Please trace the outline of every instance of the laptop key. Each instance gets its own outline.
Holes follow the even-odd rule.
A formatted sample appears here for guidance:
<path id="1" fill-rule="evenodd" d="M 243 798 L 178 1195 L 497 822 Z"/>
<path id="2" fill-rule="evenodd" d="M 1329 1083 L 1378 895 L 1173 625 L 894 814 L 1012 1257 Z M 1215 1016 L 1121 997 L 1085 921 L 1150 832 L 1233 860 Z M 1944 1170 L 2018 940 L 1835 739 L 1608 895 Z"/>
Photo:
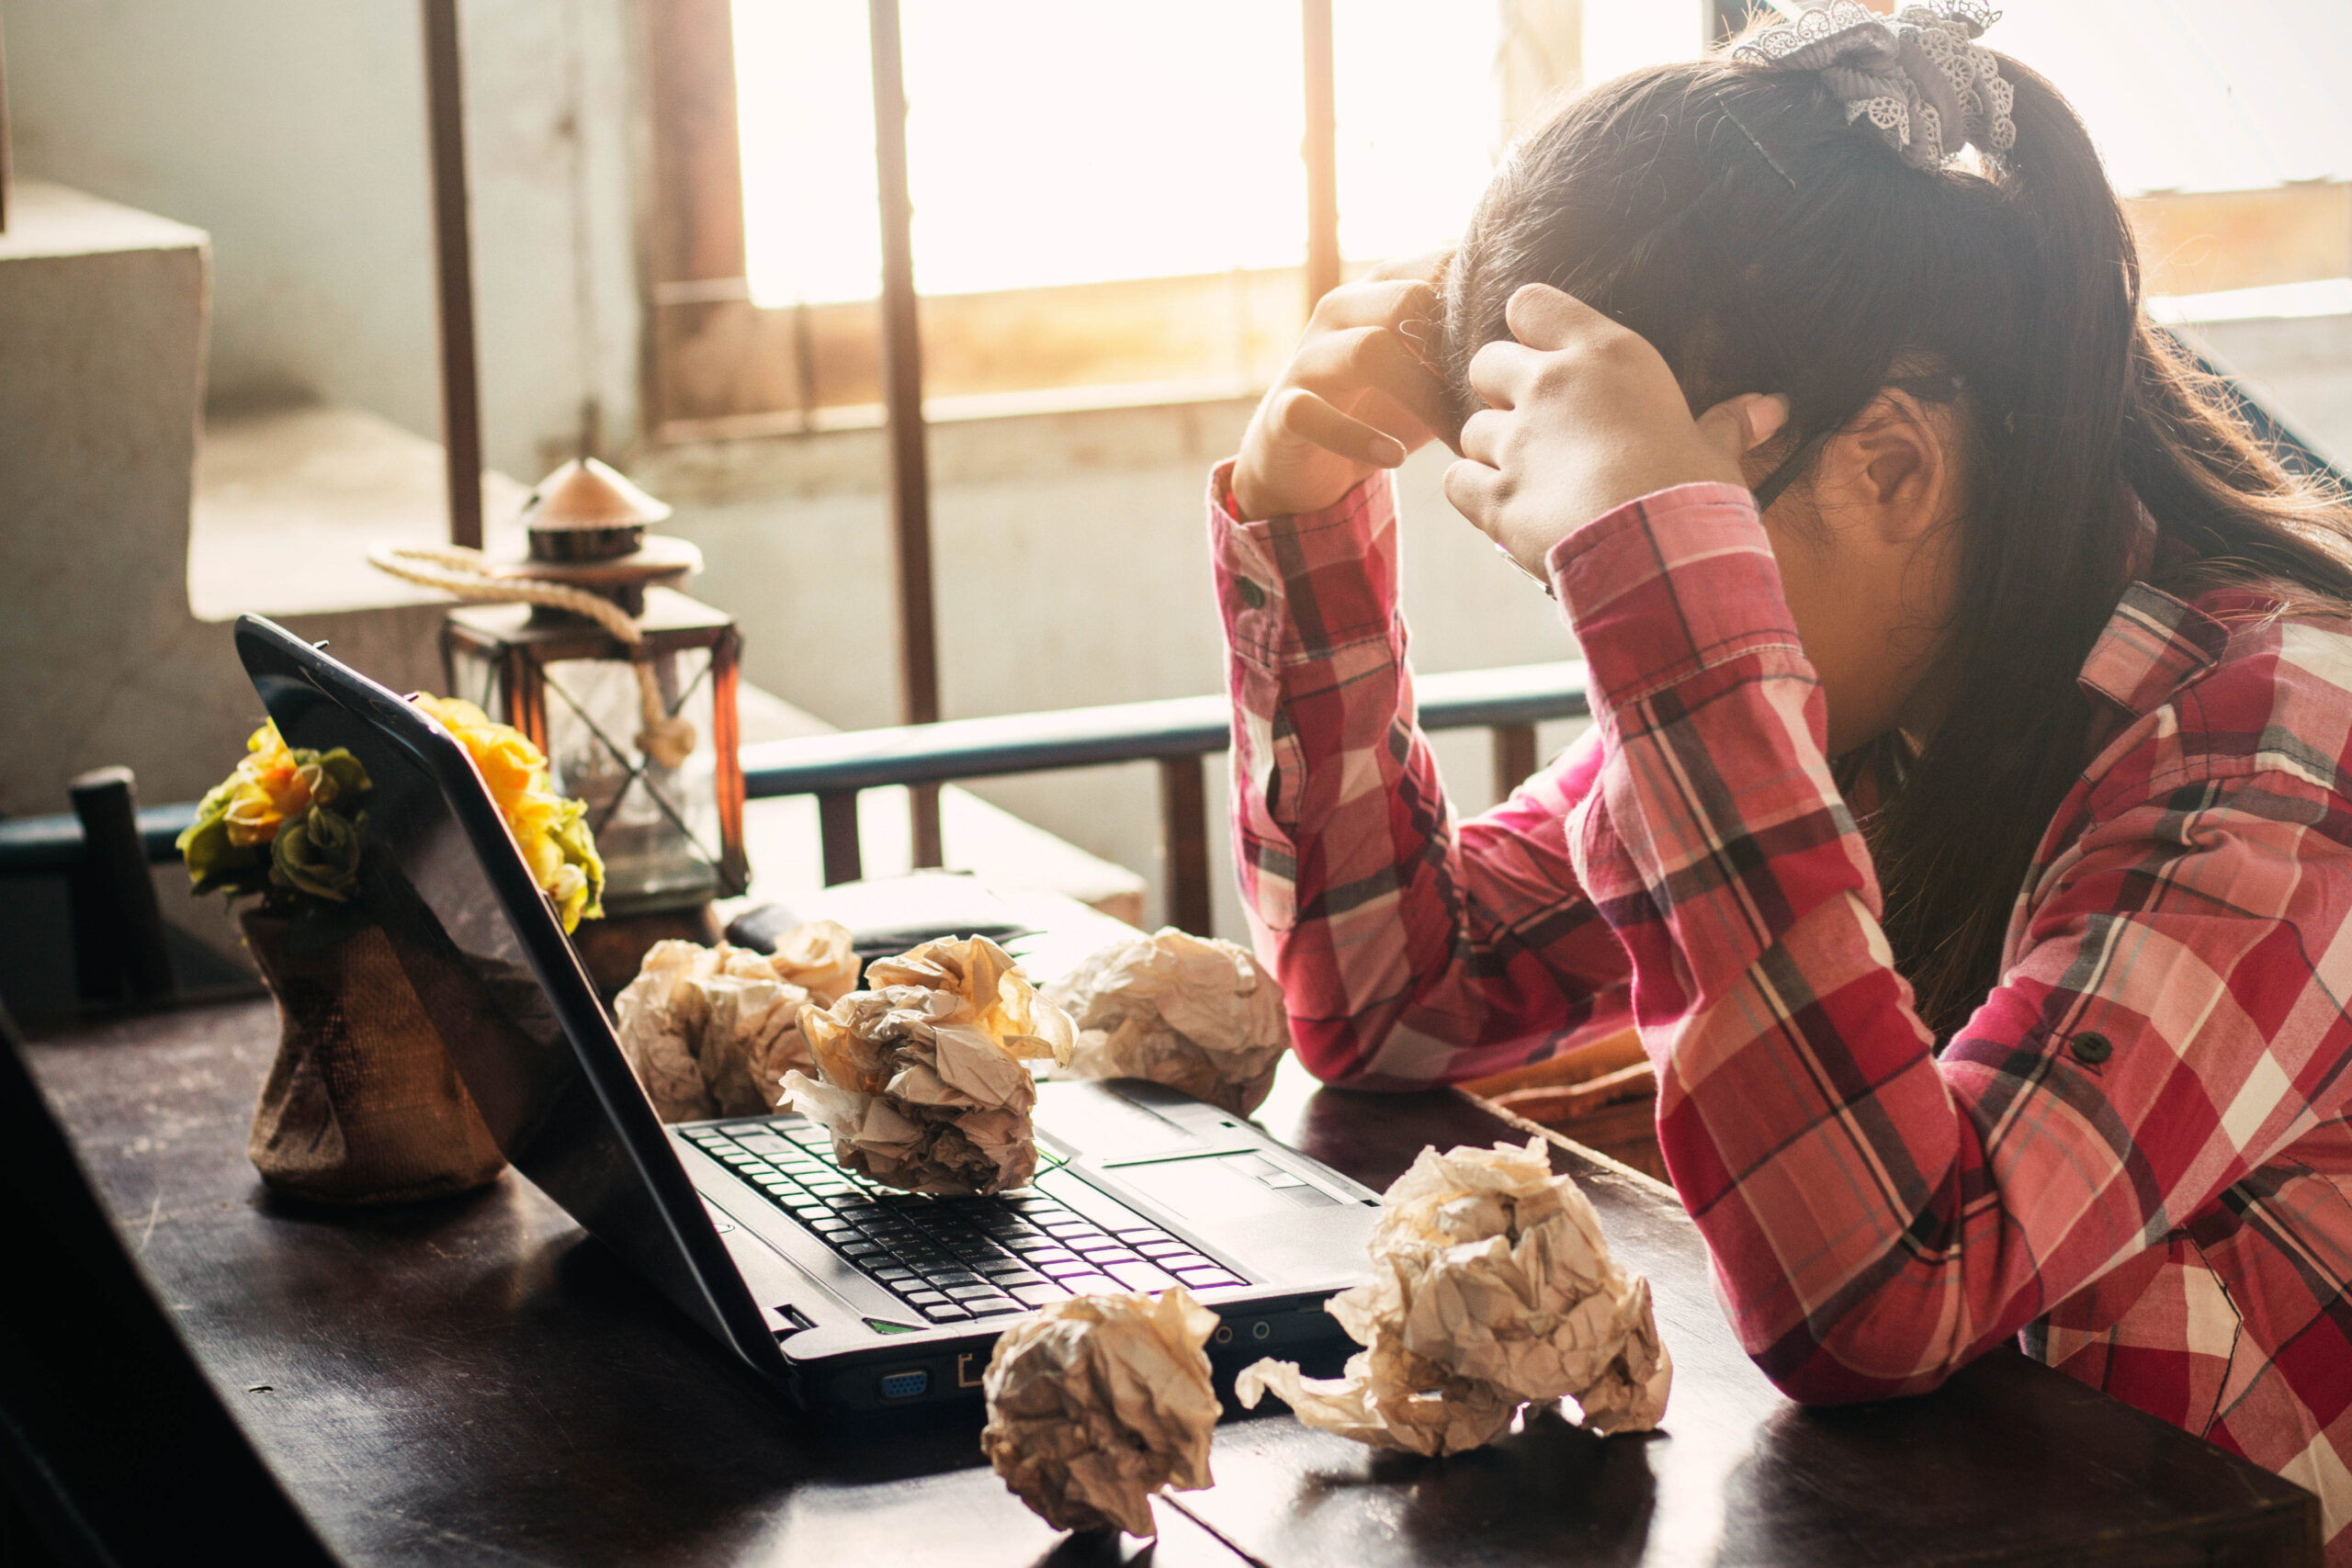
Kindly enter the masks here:
<path id="1" fill-rule="evenodd" d="M 1093 1265 L 1074 1258 L 1037 1264 L 1038 1271 L 1052 1279 L 1060 1280 L 1073 1276 L 1091 1274 L 1097 1271 Z"/>
<path id="2" fill-rule="evenodd" d="M 963 1308 L 950 1303 L 943 1303 L 935 1305 L 922 1305 L 918 1308 L 926 1318 L 934 1323 L 962 1322 L 970 1320 L 973 1314 Z"/>
<path id="3" fill-rule="evenodd" d="M 867 1271 L 875 1278 L 886 1283 L 895 1283 L 912 1280 L 916 1278 L 913 1270 L 898 1262 L 893 1261 L 873 1267 Z"/>
<path id="4" fill-rule="evenodd" d="M 1103 1274 L 1090 1271 L 1059 1277 L 1054 1281 L 1074 1294 L 1107 1293 L 1124 1289 L 1118 1281 Z"/>
<path id="5" fill-rule="evenodd" d="M 1153 1264 L 1138 1261 L 1113 1262 L 1106 1265 L 1103 1269 L 1129 1290 L 1156 1292 L 1164 1290 L 1180 1282 L 1176 1278 Z"/>
<path id="6" fill-rule="evenodd" d="M 1184 1243 L 1165 1237 L 1138 1240 L 1132 1244 L 1135 1250 L 1145 1257 L 1156 1259 L 1170 1256 L 1188 1253 L 1190 1249 Z"/>
<path id="7" fill-rule="evenodd" d="M 842 1256 L 856 1261 L 863 1261 L 888 1256 L 887 1249 L 876 1243 L 861 1240 L 845 1243 L 837 1249 Z"/>
<path id="8" fill-rule="evenodd" d="M 1079 1251 L 1079 1256 L 1091 1263 L 1099 1264 L 1133 1259 L 1134 1255 L 1125 1246 L 1115 1244 L 1081 1247 Z"/>
<path id="9" fill-rule="evenodd" d="M 950 1299 L 959 1301 L 993 1296 L 1001 1293 L 995 1286 L 989 1284 L 943 1286 L 943 1293 Z"/>
<path id="10" fill-rule="evenodd" d="M 1211 1259 L 1197 1253 L 1184 1251 L 1171 1254 L 1158 1255 L 1154 1259 L 1161 1268 L 1179 1272 L 1192 1269 L 1220 1267 Z"/>
<path id="11" fill-rule="evenodd" d="M 981 1317 L 1018 1313 L 1027 1310 L 1023 1303 L 1009 1297 L 1000 1296 L 980 1300 L 965 1301 L 961 1304 L 976 1316 Z"/>
<path id="12" fill-rule="evenodd" d="M 1204 1289 L 1243 1284 L 1243 1280 L 1221 1268 L 1212 1267 L 1180 1269 L 1176 1270 L 1178 1278 L 1190 1288 Z"/>
<path id="13" fill-rule="evenodd" d="M 1011 1250 L 1021 1253 L 1030 1253 L 1060 1248 L 1062 1245 L 1058 1238 L 1048 1235 L 1031 1233 L 1007 1238 L 1003 1244 Z"/>
<path id="14" fill-rule="evenodd" d="M 1017 1284 L 1010 1286 L 1008 1293 L 1023 1304 L 1033 1308 L 1045 1306 L 1052 1302 L 1069 1298 L 1071 1292 L 1061 1286 L 1049 1281 L 1040 1281 L 1034 1284 Z"/>

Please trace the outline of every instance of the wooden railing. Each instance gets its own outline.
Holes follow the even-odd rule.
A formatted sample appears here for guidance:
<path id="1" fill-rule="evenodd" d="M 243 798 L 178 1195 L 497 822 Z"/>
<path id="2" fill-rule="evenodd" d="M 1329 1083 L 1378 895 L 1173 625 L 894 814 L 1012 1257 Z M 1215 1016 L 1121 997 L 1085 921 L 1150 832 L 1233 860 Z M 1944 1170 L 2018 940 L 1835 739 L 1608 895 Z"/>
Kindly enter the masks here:
<path id="1" fill-rule="evenodd" d="M 752 798 L 810 794 L 818 797 L 824 878 L 830 885 L 862 875 L 856 799 L 861 790 L 1140 761 L 1158 762 L 1169 923 L 1204 934 L 1209 928 L 1210 886 L 1205 759 L 1230 745 L 1230 705 L 1224 696 L 1202 696 L 840 733 L 745 746 L 741 752 L 747 793 Z M 1508 790 L 1537 768 L 1536 724 L 1586 714 L 1586 667 L 1573 661 L 1423 676 L 1416 682 L 1419 722 L 1428 730 L 1491 728 L 1497 791 Z"/>
<path id="2" fill-rule="evenodd" d="M 862 874 L 856 802 L 862 790 L 1140 761 L 1158 762 L 1170 922 L 1199 933 L 1208 931 L 1210 902 L 1206 759 L 1230 746 L 1230 708 L 1223 696 L 1205 696 L 1023 714 L 825 735 L 746 746 L 741 751 L 747 793 L 752 798 L 813 794 L 819 802 L 824 877 L 830 885 Z M 1586 714 L 1586 671 L 1581 662 L 1564 662 L 1422 676 L 1417 682 L 1419 718 L 1424 729 L 1490 728 L 1498 794 L 1535 771 L 1537 723 Z M 175 837 L 195 819 L 193 802 L 121 811 L 108 845 L 94 845 L 77 814 L 0 820 L 0 877 L 85 874 L 96 852 L 123 860 L 133 837 L 149 862 L 172 860 Z"/>

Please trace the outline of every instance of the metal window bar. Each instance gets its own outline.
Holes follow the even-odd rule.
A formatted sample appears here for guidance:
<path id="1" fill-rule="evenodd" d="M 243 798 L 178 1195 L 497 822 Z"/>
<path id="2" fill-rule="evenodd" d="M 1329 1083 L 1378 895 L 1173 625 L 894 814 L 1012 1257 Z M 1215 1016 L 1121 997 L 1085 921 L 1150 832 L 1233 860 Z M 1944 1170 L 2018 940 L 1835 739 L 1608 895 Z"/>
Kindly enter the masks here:
<path id="1" fill-rule="evenodd" d="M 1137 761 L 1159 763 L 1170 923 L 1204 934 L 1209 927 L 1210 879 L 1205 759 L 1230 745 L 1230 703 L 1220 694 L 959 720 L 755 744 L 741 748 L 747 795 L 756 798 L 813 794 L 818 799 L 826 882 L 855 880 L 862 871 L 856 802 L 862 790 L 891 785 L 936 786 L 952 781 Z M 1585 666 L 1574 661 L 1423 676 L 1417 682 L 1419 722 L 1429 731 L 1484 727 L 1494 731 L 1498 795 L 1534 772 L 1536 724 L 1587 712 Z M 74 874 L 86 860 L 82 825 L 71 814 L 0 821 L 0 877 Z M 195 805 L 139 808 L 136 828 L 150 862 L 175 859 L 174 840 L 194 819 Z"/>
<path id="2" fill-rule="evenodd" d="M 857 879 L 863 869 L 856 806 L 860 791 L 890 785 L 932 786 L 953 781 L 1138 761 L 1158 762 L 1168 922 L 1204 935 L 1210 926 L 1211 888 L 1205 759 L 1230 747 L 1231 705 L 1220 694 L 827 735 L 748 746 L 741 751 L 746 791 L 752 798 L 812 794 L 818 798 L 825 881 Z M 1502 795 L 1536 771 L 1536 724 L 1587 713 L 1585 666 L 1567 662 L 1425 676 L 1417 682 L 1418 718 L 1425 731 L 1483 728 L 1494 731 L 1495 793 Z"/>

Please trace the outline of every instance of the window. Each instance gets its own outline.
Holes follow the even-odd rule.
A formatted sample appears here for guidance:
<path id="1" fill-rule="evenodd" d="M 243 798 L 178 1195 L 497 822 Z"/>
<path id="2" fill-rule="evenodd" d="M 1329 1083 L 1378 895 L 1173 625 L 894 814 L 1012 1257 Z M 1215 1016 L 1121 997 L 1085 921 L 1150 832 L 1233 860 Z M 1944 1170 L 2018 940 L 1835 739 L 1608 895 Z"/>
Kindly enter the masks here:
<path id="1" fill-rule="evenodd" d="M 900 0 L 917 283 L 923 298 L 927 397 L 944 406 L 1248 393 L 1276 372 L 1303 322 L 1306 209 L 1300 10 L 1283 0 L 1206 0 L 1178 9 L 1057 0 Z M 655 403 L 671 435 L 802 428 L 870 419 L 880 399 L 871 98 L 865 0 L 687 0 L 695 25 L 665 29 L 656 83 L 682 110 L 685 81 L 727 61 L 721 94 L 705 94 L 682 139 L 661 103 L 666 141 L 695 143 L 662 164 L 700 202 L 741 192 L 731 232 L 707 214 L 673 216 L 671 238 L 702 235 L 700 254 L 670 244 L 655 300 Z M 1441 246 L 1456 235 L 1510 131 L 1577 76 L 1588 43 L 1620 53 L 1662 29 L 1696 49 L 1698 14 L 1690 0 L 1607 9 L 1544 0 L 1433 6 L 1425 0 L 1333 0 L 1341 250 L 1352 265 Z M 735 145 L 718 145 L 716 96 L 729 99 Z"/>
<path id="2" fill-rule="evenodd" d="M 901 0 L 917 288 L 930 297 L 1284 267 L 1298 261 L 1305 212 L 1300 27 L 1296 6 L 1261 0 L 1196 0 L 1180 9 L 1084 0 Z M 871 299 L 879 275 L 865 0 L 732 0 L 750 298 L 763 308 Z M 1343 253 L 1374 257 L 1443 244 L 1486 182 L 1500 129 L 1492 79 L 1498 17 L 1492 6 L 1433 8 L 1424 0 L 1340 0 L 1335 16 Z"/>
<path id="3" fill-rule="evenodd" d="M 917 282 L 922 296 L 926 393 L 937 412 L 1254 393 L 1277 372 L 1302 322 L 1305 208 L 1299 7 L 1289 0 L 1202 0 L 1180 8 L 1071 0 L 900 0 Z M 871 423 L 881 400 L 870 77 L 865 0 L 666 0 L 654 41 L 659 184 L 650 401 L 662 434 L 683 437 Z M 2192 0 L 2073 0 L 2013 6 L 1987 41 L 2051 75 L 2085 113 L 2134 210 L 2154 294 L 2195 296 L 2352 275 L 2352 109 L 2333 87 L 2352 66 L 2352 12 L 2338 0 L 2258 0 L 2225 10 Z M 1503 142 L 1567 85 L 1697 50 L 1708 18 L 1742 7 L 1690 0 L 1333 0 L 1341 250 L 1352 266 L 1442 245 L 1458 232 Z"/>

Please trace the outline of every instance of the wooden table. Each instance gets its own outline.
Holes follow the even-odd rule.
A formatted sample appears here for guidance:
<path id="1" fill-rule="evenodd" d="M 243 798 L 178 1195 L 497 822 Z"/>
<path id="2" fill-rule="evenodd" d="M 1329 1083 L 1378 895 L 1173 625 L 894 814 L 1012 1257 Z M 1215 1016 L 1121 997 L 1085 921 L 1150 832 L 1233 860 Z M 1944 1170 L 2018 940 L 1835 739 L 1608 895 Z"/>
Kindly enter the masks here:
<path id="1" fill-rule="evenodd" d="M 33 1066 L 108 1203 L 218 1388 L 325 1538 L 353 1563 L 965 1565 L 1136 1562 L 1145 1544 L 1057 1537 L 1009 1495 L 978 1458 L 978 1414 L 823 1425 L 782 1407 L 519 1177 L 469 1199 L 357 1216 L 303 1210 L 266 1196 L 243 1154 L 246 1122 L 275 1039 L 267 1003 L 237 1003 L 99 1026 L 34 1047 Z M 1276 1416 L 1228 1420 L 1217 1432 L 1215 1488 L 1162 1500 L 1157 1566 L 1448 1564 L 2317 1563 L 2317 1503 L 2293 1485 L 2007 1351 L 1986 1358 L 1933 1397 L 1813 1412 L 1781 1399 L 1738 1350 L 1713 1303 L 1702 1246 L 1669 1192 L 1557 1148 L 1599 1206 L 1619 1257 L 1649 1274 L 1678 1378 L 1663 1433 L 1599 1440 L 1547 1415 L 1490 1449 L 1442 1462 L 1374 1453 Z M 1423 1147 L 1528 1136 L 1451 1091 L 1385 1098 L 1327 1089 L 1289 1068 L 1261 1119 L 1284 1139 L 1378 1188 Z"/>

